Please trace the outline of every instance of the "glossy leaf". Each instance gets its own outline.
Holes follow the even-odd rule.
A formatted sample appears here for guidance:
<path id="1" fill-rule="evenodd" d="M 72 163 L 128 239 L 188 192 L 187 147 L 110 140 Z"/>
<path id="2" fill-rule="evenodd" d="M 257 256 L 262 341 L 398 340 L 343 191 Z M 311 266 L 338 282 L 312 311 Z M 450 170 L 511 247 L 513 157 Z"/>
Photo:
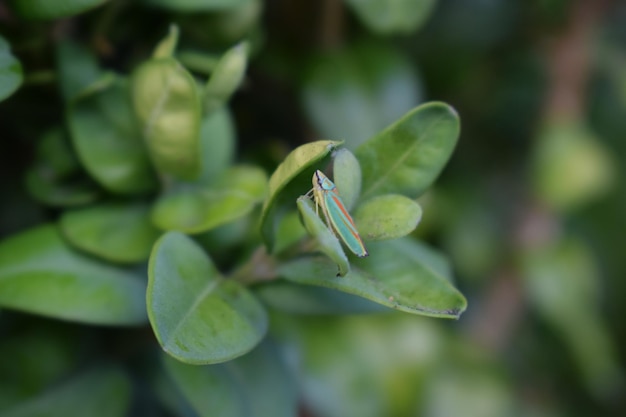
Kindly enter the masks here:
<path id="1" fill-rule="evenodd" d="M 265 342 L 246 355 L 222 365 L 200 366 L 191 366 L 169 358 L 164 359 L 166 370 L 176 386 L 190 404 L 190 408 L 199 416 L 248 417 L 295 417 L 297 405 L 296 391 L 290 376 L 275 347 Z"/>
<path id="2" fill-rule="evenodd" d="M 148 313 L 152 327 L 159 342 L 166 352 L 180 361 L 193 364 L 208 364 L 228 361 L 246 353 L 259 343 L 267 329 L 268 321 L 266 313 L 262 306 L 248 290 L 236 282 L 224 279 L 201 248 L 188 237 L 178 232 L 168 232 L 154 245 L 149 264 L 149 281 L 147 295 Z"/>
<path id="3" fill-rule="evenodd" d="M 224 54 L 220 59 L 213 71 L 204 89 L 204 110 L 207 114 L 223 106 L 240 85 L 243 79 L 247 67 L 248 45 L 245 43 L 239 43 Z"/>
<path id="4" fill-rule="evenodd" d="M 355 150 L 355 154 L 361 165 L 363 174 L 362 199 L 367 199 L 381 194 L 394 193 L 402 194 L 410 198 L 415 198 L 424 192 L 435 180 L 449 159 L 456 144 L 459 134 L 459 119 L 454 109 L 444 103 L 432 102 L 417 107 L 381 132 L 361 145 Z"/>
<path id="5" fill-rule="evenodd" d="M 251 0 L 145 0 L 147 3 L 167 9 L 184 12 L 201 11 L 210 11 L 226 9 L 237 7 L 248 3 Z"/>
<path id="6" fill-rule="evenodd" d="M 304 196 L 297 199 L 297 204 L 301 217 L 303 223 L 309 234 L 315 238 L 318 244 L 319 250 L 324 253 L 337 264 L 339 270 L 336 275 L 344 276 L 349 272 L 350 266 L 348 259 L 338 239 L 335 235 L 318 215 L 315 210 L 315 205 L 310 198 Z"/>
<path id="7" fill-rule="evenodd" d="M 295 201 L 297 197 L 306 193 L 312 188 L 312 176 L 316 167 L 322 163 L 341 142 L 327 141 L 318 141 L 303 145 L 293 150 L 277 168 L 270 178 L 269 183 L 269 194 L 264 204 L 261 219 L 261 235 L 271 251 L 274 245 L 276 229 L 285 213 L 291 208 L 295 209 Z"/>
<path id="8" fill-rule="evenodd" d="M 82 13 L 88 10 L 98 6 L 106 2 L 108 0 L 67 0 L 60 2 L 52 2 L 45 0 L 14 0 L 13 4 L 17 12 L 23 17 L 29 19 L 57 19 L 71 16 Z"/>
<path id="9" fill-rule="evenodd" d="M 111 192 L 126 194 L 150 191 L 158 185 L 139 127 L 133 114 L 130 100 L 128 83 L 122 78 L 113 78 L 92 92 L 82 94 L 72 101 L 68 109 L 68 120 L 74 146 L 83 165 L 95 180 Z"/>
<path id="10" fill-rule="evenodd" d="M 191 180 L 196 179 L 200 172 L 200 141 L 201 107 L 200 97 L 194 78 L 173 58 L 162 58 L 147 61 L 134 71 L 132 78 L 132 94 L 135 112 L 139 119 L 153 162 L 160 173 L 170 175 L 180 179 Z"/>
<path id="11" fill-rule="evenodd" d="M 44 225 L 13 236 L 0 243 L 0 307 L 4 307 L 61 319 L 85 323 L 118 326 L 143 324 L 146 320 L 144 296 L 145 284 L 141 278 L 134 273 L 98 262 L 74 251 L 64 242 L 57 228 L 52 225 Z"/>
<path id="12" fill-rule="evenodd" d="M 10 45 L 0 34 L 0 101 L 1 101 L 13 94 L 19 87 L 22 83 L 23 78 L 21 62 L 13 56 L 10 50 Z"/>
<path id="13" fill-rule="evenodd" d="M 76 376 L 2 413 L 4 417 L 38 417 L 42 416 L 51 417 L 83 416 L 104 417 L 125 417 L 129 412 L 131 396 L 131 384 L 129 378 L 118 369 L 109 367 L 88 371 Z"/>
<path id="14" fill-rule="evenodd" d="M 401 0 L 397 1 L 379 0 L 346 0 L 347 4 L 351 7 L 362 22 L 372 31 L 383 35 L 388 34 L 407 34 L 413 32 L 423 25 L 431 14 L 437 1 L 435 0 Z"/>
<path id="15" fill-rule="evenodd" d="M 393 239 L 405 236 L 410 233 L 417 227 L 422 215 L 422 210 L 418 203 L 404 196 L 395 194 L 387 194 L 372 198 L 359 206 L 353 214 L 353 217 L 359 233 L 364 240 L 382 240 Z"/>
<path id="16" fill-rule="evenodd" d="M 67 40 L 59 43 L 56 51 L 57 69 L 61 91 L 66 102 L 70 102 L 74 98 L 87 87 L 91 85 L 102 77 L 102 72 L 99 67 L 97 60 L 93 52 L 83 45 Z"/>
<path id="17" fill-rule="evenodd" d="M 360 144 L 392 123 L 421 101 L 420 84 L 413 67 L 409 59 L 386 44 L 370 43 L 364 42 L 344 50 L 331 52 L 317 57 L 310 63 L 303 90 L 303 103 L 307 114 L 320 136 L 345 140 L 347 148 L 354 149 Z"/>
<path id="18" fill-rule="evenodd" d="M 360 195 L 362 178 L 361 170 L 359 162 L 353 154 L 347 148 L 341 148 L 334 153 L 333 164 L 333 181 L 337 189 L 346 208 L 350 210 L 354 207 Z"/>
<path id="19" fill-rule="evenodd" d="M 152 224 L 149 217 L 149 207 L 143 204 L 118 203 L 116 204 L 104 204 L 76 210 L 66 211 L 61 218 L 60 223 L 61 230 L 67 240 L 76 247 L 84 251 L 109 261 L 123 263 L 135 263 L 144 261 L 148 259 L 152 246 L 161 233 Z"/>
<path id="20" fill-rule="evenodd" d="M 188 233 L 198 233 L 210 230 L 230 222 L 247 214 L 266 196 L 267 180 L 265 173 L 261 169 L 250 166 L 236 166 L 227 170 L 212 184 L 205 186 L 192 186 L 181 184 L 176 188 L 160 197 L 153 208 L 151 215 L 152 220 L 156 226 L 164 230 L 176 230 Z"/>
<path id="21" fill-rule="evenodd" d="M 354 260 L 351 264 L 351 271 L 341 279 L 335 277 L 336 271 L 332 263 L 324 258 L 318 257 L 303 258 L 289 262 L 280 267 L 279 271 L 282 276 L 296 283 L 321 286 L 335 289 L 366 298 L 383 305 L 405 312 L 435 317 L 458 318 L 466 307 L 466 299 L 439 272 L 430 266 L 410 239 L 403 239 L 369 244 L 370 257 Z"/>

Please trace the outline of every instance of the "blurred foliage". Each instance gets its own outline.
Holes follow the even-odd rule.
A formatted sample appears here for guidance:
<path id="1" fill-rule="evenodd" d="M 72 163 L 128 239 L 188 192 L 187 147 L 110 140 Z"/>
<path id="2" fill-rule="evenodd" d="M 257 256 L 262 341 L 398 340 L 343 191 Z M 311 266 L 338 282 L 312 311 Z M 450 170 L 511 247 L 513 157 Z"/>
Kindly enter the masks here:
<path id="1" fill-rule="evenodd" d="M 321 417 L 574 416 L 625 415 L 626 296 L 626 216 L 626 4 L 616 1 L 570 0 L 334 0 L 299 2 L 280 0 L 75 0 L 69 1 L 11 0 L 0 7 L 0 416 L 186 416 Z M 371 256 L 359 260 L 346 250 L 308 195 L 316 168 L 333 178 Z"/>

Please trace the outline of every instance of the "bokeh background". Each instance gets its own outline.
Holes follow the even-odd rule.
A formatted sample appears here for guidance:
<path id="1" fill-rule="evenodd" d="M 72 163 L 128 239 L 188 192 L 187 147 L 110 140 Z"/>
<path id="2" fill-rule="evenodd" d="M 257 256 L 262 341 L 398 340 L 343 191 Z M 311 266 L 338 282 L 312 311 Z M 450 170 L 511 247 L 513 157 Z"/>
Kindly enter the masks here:
<path id="1" fill-rule="evenodd" d="M 53 43 L 68 37 L 91 46 L 105 67 L 128 73 L 166 33 L 171 22 L 179 24 L 183 45 L 219 50 L 247 38 L 253 51 L 244 85 L 231 102 L 241 159 L 262 164 L 270 173 L 289 149 L 316 139 L 345 139 L 348 147 L 356 146 L 420 103 L 436 100 L 451 104 L 460 114 L 462 129 L 458 147 L 435 187 L 419 199 L 425 212 L 415 235 L 444 251 L 453 266 L 456 286 L 467 296 L 469 308 L 457 322 L 397 314 L 330 316 L 276 316 L 273 321 L 288 360 L 298 373 L 301 417 L 514 416 L 535 417 L 625 415 L 626 293 L 626 2 L 602 0 L 305 0 L 173 1 L 159 0 L 136 2 L 114 0 L 70 18 L 40 21 L 19 17 L 19 1 L 0 5 L 0 30 L 24 68 L 25 80 L 18 92 L 0 104 L 0 237 L 6 237 L 59 214 L 37 203 L 24 187 L 24 175 L 35 158 L 36 144 L 43 131 L 63 119 L 61 100 L 54 82 Z M 11 378 L 28 368 L 29 355 L 50 355 L 51 364 L 70 363 L 75 352 L 87 352 L 115 330 L 87 336 L 68 351 L 60 339 L 74 332 L 72 325 L 10 312 L 0 313 L 0 377 L 4 398 L 16 395 Z M 42 327 L 43 322 L 56 336 L 25 336 L 33 352 L 25 351 L 14 336 L 21 327 Z M 157 407 L 138 408 L 138 415 L 168 415 Z M 41 348 L 41 339 L 53 344 L 53 350 Z"/>

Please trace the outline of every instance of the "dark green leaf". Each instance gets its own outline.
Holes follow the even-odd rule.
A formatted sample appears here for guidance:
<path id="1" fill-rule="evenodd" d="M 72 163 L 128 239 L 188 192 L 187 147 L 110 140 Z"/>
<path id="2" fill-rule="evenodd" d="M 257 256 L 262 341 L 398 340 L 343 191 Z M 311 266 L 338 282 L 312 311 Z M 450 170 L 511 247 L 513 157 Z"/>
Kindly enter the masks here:
<path id="1" fill-rule="evenodd" d="M 353 213 L 354 220 L 360 235 L 365 240 L 382 240 L 400 238 L 410 233 L 417 227 L 422 215 L 422 210 L 418 203 L 402 195 L 390 194 L 375 197 L 358 206 L 357 210 Z"/>
<path id="2" fill-rule="evenodd" d="M 76 210 L 66 211 L 61 218 L 60 224 L 61 230 L 70 243 L 80 249 L 109 261 L 124 263 L 135 263 L 147 260 L 153 245 L 161 233 L 152 224 L 149 217 L 149 207 L 143 204 L 135 204 L 131 203 L 119 204 L 104 204 Z"/>
<path id="3" fill-rule="evenodd" d="M 353 154 L 347 148 L 341 148 L 334 153 L 333 166 L 333 180 L 341 197 L 341 199 L 347 209 L 351 210 L 355 205 L 358 200 L 361 190 L 362 176 L 359 162 Z"/>
<path id="4" fill-rule="evenodd" d="M 432 102 L 420 106 L 412 110 L 396 122 L 358 147 L 354 152 L 362 167 L 363 177 L 362 198 L 367 199 L 381 194 L 396 193 L 405 195 L 410 198 L 415 198 L 425 191 L 435 180 L 449 159 L 456 144 L 459 134 L 459 119 L 454 109 L 444 103 Z"/>
<path id="5" fill-rule="evenodd" d="M 99 67 L 97 60 L 93 52 L 84 46 L 74 42 L 67 40 L 58 44 L 56 52 L 57 65 L 59 82 L 64 99 L 68 103 L 87 87 L 95 82 L 102 77 L 102 71 Z"/>
<path id="6" fill-rule="evenodd" d="M 109 367 L 105 369 L 98 369 L 83 373 L 11 409 L 4 412 L 3 417 L 56 417 L 79 416 L 102 417 L 125 417 L 129 411 L 131 392 L 131 384 L 127 376 L 118 369 Z"/>
<path id="7" fill-rule="evenodd" d="M 162 58 L 147 61 L 134 71 L 132 78 L 132 93 L 135 112 L 140 120 L 142 130 L 154 163 L 160 173 L 170 175 L 180 179 L 191 180 L 196 179 L 200 172 L 200 141 L 201 107 L 200 97 L 194 78 L 173 58 Z"/>
<path id="8" fill-rule="evenodd" d="M 218 109 L 202 119 L 200 134 L 201 162 L 201 173 L 198 181 L 204 183 L 208 184 L 215 181 L 233 162 L 235 154 L 235 129 L 231 115 L 226 107 Z"/>
<path id="9" fill-rule="evenodd" d="M 410 313 L 436 317 L 458 318 L 466 307 L 466 299 L 441 274 L 422 259 L 420 250 L 414 242 L 407 238 L 379 243 L 373 242 L 368 246 L 370 257 L 354 260 L 351 265 L 351 271 L 343 278 L 336 277 L 335 266 L 325 258 L 313 257 L 292 261 L 280 267 L 279 271 L 285 278 L 297 283 L 322 286 L 361 296 L 386 306 Z"/>
<path id="10" fill-rule="evenodd" d="M 156 226 L 164 230 L 176 230 L 188 233 L 198 233 L 210 230 L 224 224 L 228 223 L 249 213 L 255 206 L 261 202 L 267 191 L 267 179 L 265 174 L 261 169 L 250 166 L 236 166 L 226 170 L 213 184 L 206 186 L 193 186 L 182 184 L 160 197 L 153 208 L 151 216 L 152 220 Z"/>
<path id="11" fill-rule="evenodd" d="M 0 306 L 67 320 L 93 324 L 114 325 L 132 325 L 143 324 L 146 319 L 144 295 L 145 291 L 145 282 L 134 273 L 95 261 L 70 249 L 64 241 L 56 227 L 52 225 L 44 225 L 9 238 L 0 243 Z"/>
<path id="12" fill-rule="evenodd" d="M 301 217 L 303 223 L 308 232 L 316 239 L 320 251 L 324 253 L 337 264 L 339 270 L 337 275 L 344 276 L 349 272 L 350 266 L 348 259 L 340 244 L 339 240 L 324 222 L 320 218 L 315 211 L 314 204 L 310 198 L 304 196 L 297 199 L 297 204 Z"/>
<path id="13" fill-rule="evenodd" d="M 363 23 L 372 31 L 381 34 L 407 34 L 413 32 L 423 25 L 433 11 L 436 0 L 399 0 L 394 1 L 382 0 L 346 0 L 347 4 L 351 7 Z"/>
<path id="14" fill-rule="evenodd" d="M 140 129 L 133 115 L 127 81 L 120 78 L 114 78 L 89 94 L 80 94 L 68 107 L 68 120 L 74 145 L 83 164 L 93 178 L 110 191 L 123 194 L 144 192 L 154 189 L 157 183 L 147 151 L 144 144 Z"/>
<path id="15" fill-rule="evenodd" d="M 100 195 L 100 191 L 95 183 L 88 178 L 71 178 L 66 180 L 58 179 L 53 169 L 46 165 L 39 165 L 27 171 L 26 178 L 26 187 L 33 198 L 46 205 L 66 207 L 83 205 L 95 201 Z"/>
<path id="16" fill-rule="evenodd" d="M 223 106 L 240 85 L 244 77 L 247 65 L 248 47 L 246 43 L 240 43 L 226 52 L 220 59 L 205 87 L 204 94 L 204 111 L 208 114 Z"/>
<path id="17" fill-rule="evenodd" d="M 21 63 L 11 54 L 10 45 L 1 35 L 0 38 L 0 102 L 15 92 L 21 84 L 23 79 Z"/>
<path id="18" fill-rule="evenodd" d="M 269 183 L 269 194 L 264 204 L 261 219 L 261 235 L 271 251 L 275 242 L 275 234 L 280 221 L 287 210 L 294 208 L 297 197 L 304 194 L 312 188 L 312 177 L 316 166 L 321 165 L 323 160 L 342 142 L 328 141 L 318 141 L 303 145 L 293 150 L 277 168 L 270 178 Z"/>
<path id="19" fill-rule="evenodd" d="M 251 0 L 145 0 L 147 3 L 167 9 L 184 12 L 203 11 L 209 11 L 227 9 L 237 7 L 248 3 Z"/>
<path id="20" fill-rule="evenodd" d="M 17 12 L 23 17 L 29 19 L 57 19 L 72 16 L 86 11 L 102 4 L 108 0 L 65 0 L 60 2 L 44 0 L 13 0 L 13 4 Z"/>
<path id="21" fill-rule="evenodd" d="M 156 336 L 163 349 L 172 356 L 184 362 L 195 364 L 207 364 L 228 361 L 246 353 L 259 343 L 265 334 L 268 323 L 266 312 L 258 301 L 247 289 L 236 282 L 223 279 L 209 258 L 196 243 L 186 236 L 177 232 L 168 232 L 156 243 L 152 252 L 149 265 L 149 280 L 147 296 L 149 318 Z"/>

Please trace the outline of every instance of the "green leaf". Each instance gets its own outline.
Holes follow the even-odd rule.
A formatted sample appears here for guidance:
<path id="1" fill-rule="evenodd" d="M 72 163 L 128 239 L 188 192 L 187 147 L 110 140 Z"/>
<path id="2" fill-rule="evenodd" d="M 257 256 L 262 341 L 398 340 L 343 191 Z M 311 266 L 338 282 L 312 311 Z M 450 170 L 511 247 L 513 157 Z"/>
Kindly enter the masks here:
<path id="1" fill-rule="evenodd" d="M 202 119 L 200 132 L 201 172 L 198 182 L 206 183 L 207 184 L 213 182 L 232 164 L 234 160 L 236 144 L 235 137 L 235 129 L 231 115 L 227 108 L 224 107 L 216 110 Z"/>
<path id="2" fill-rule="evenodd" d="M 242 42 L 230 49 L 221 57 L 205 87 L 204 94 L 204 111 L 208 114 L 221 107 L 227 102 L 230 97 L 239 87 L 243 79 L 247 67 L 248 47 L 247 43 Z"/>
<path id="3" fill-rule="evenodd" d="M 422 215 L 422 210 L 418 203 L 402 195 L 390 194 L 375 197 L 358 206 L 353 216 L 357 229 L 363 240 L 382 240 L 400 238 L 410 233 L 417 227 Z"/>
<path id="4" fill-rule="evenodd" d="M 86 88 L 102 77 L 102 71 L 99 67 L 97 60 L 93 52 L 84 46 L 80 44 L 67 40 L 59 43 L 57 47 L 56 54 L 57 65 L 59 82 L 62 94 L 67 104 Z"/>
<path id="5" fill-rule="evenodd" d="M 267 343 L 263 343 L 251 352 L 244 356 L 222 365 L 200 366 L 187 365 L 170 358 L 164 358 L 166 370 L 178 389 L 183 395 L 198 416 L 247 417 L 292 417 L 296 415 L 297 405 L 297 397 L 294 384 L 276 349 Z"/>
<path id="6" fill-rule="evenodd" d="M 372 242 L 368 247 L 370 254 L 368 258 L 356 259 L 351 263 L 351 270 L 344 278 L 337 278 L 333 264 L 324 258 L 316 257 L 303 258 L 286 263 L 279 268 L 280 274 L 291 281 L 302 284 L 322 286 L 361 296 L 383 305 L 405 312 L 435 317 L 458 318 L 466 307 L 466 299 L 448 281 L 440 272 L 431 267 L 421 256 L 420 247 L 409 239 L 400 239 L 387 242 L 376 243 Z"/>
<path id="7" fill-rule="evenodd" d="M 95 183 L 88 178 L 83 177 L 64 179 L 58 178 L 55 172 L 46 164 L 42 164 L 30 169 L 27 173 L 25 180 L 28 191 L 33 198 L 42 203 L 51 206 L 55 206 L 66 207 L 84 205 L 94 201 L 100 196 L 100 192 Z"/>
<path id="8" fill-rule="evenodd" d="M 310 64 L 305 78 L 303 92 L 303 104 L 309 118 L 322 137 L 344 139 L 348 149 L 354 149 L 360 144 L 401 117 L 407 110 L 415 106 L 421 101 L 420 84 L 410 59 L 386 44 L 363 42 L 349 48 L 324 54 L 315 58 Z"/>
<path id="9" fill-rule="evenodd" d="M 13 0 L 13 4 L 18 14 L 27 19 L 57 19 L 71 16 L 82 13 L 90 9 L 99 6 L 108 0 L 67 0 L 59 2 L 53 2 L 46 0 Z"/>
<path id="10" fill-rule="evenodd" d="M 297 204 L 301 217 L 303 223 L 308 232 L 315 238 L 319 246 L 320 251 L 324 253 L 337 264 L 339 271 L 336 275 L 344 276 L 350 271 L 350 265 L 348 259 L 340 244 L 339 240 L 329 228 L 320 218 L 315 211 L 314 204 L 309 197 L 303 196 L 297 199 Z"/>
<path id="11" fill-rule="evenodd" d="M 21 62 L 11 54 L 10 45 L 0 34 L 0 101 L 1 101 L 8 97 L 16 91 L 22 83 L 23 79 Z"/>
<path id="12" fill-rule="evenodd" d="M 176 50 L 179 38 L 179 30 L 177 25 L 170 25 L 169 32 L 167 36 L 157 45 L 153 53 L 153 58 L 173 58 Z"/>
<path id="13" fill-rule="evenodd" d="M 125 417 L 129 412 L 131 396 L 131 384 L 129 378 L 117 368 L 107 368 L 90 370 L 72 378 L 44 392 L 39 395 L 3 412 L 3 417 L 38 417 L 42 416 L 51 417 L 83 416 L 102 417 Z"/>
<path id="14" fill-rule="evenodd" d="M 363 23 L 372 31 L 382 35 L 399 34 L 408 34 L 413 32 L 422 26 L 430 16 L 436 3 L 436 0 L 398 0 L 394 1 L 382 0 L 345 0 Z"/>
<path id="15" fill-rule="evenodd" d="M 157 186 L 156 178 L 138 125 L 132 111 L 127 81 L 117 77 L 79 96 L 68 106 L 68 119 L 72 140 L 83 165 L 93 178 L 109 191 L 123 194 L 140 193 L 152 190 Z"/>
<path id="16" fill-rule="evenodd" d="M 167 9 L 183 12 L 204 11 L 210 11 L 228 9 L 238 7 L 246 4 L 252 0 L 145 0 L 147 3 Z"/>
<path id="17" fill-rule="evenodd" d="M 312 188 L 312 178 L 315 167 L 321 165 L 323 161 L 342 142 L 328 141 L 317 141 L 300 146 L 292 151 L 277 168 L 270 178 L 269 183 L 269 194 L 264 204 L 261 219 L 261 234 L 267 246 L 272 250 L 274 246 L 276 230 L 285 212 L 294 207 L 297 197 L 304 194 Z"/>
<path id="18" fill-rule="evenodd" d="M 267 314 L 260 303 L 247 289 L 236 282 L 223 279 L 203 250 L 187 236 L 177 232 L 169 232 L 156 242 L 152 252 L 149 265 L 149 281 L 147 294 L 148 310 L 151 325 L 160 344 L 167 353 L 179 360 L 193 364 L 208 364 L 228 361 L 246 353 L 259 343 L 265 334 L 268 324 Z"/>
<path id="19" fill-rule="evenodd" d="M 173 58 L 162 58 L 147 61 L 134 71 L 132 78 L 132 94 L 135 112 L 140 120 L 142 130 L 154 163 L 160 173 L 173 176 L 180 179 L 191 180 L 196 179 L 200 172 L 200 141 L 201 107 L 200 97 L 194 78 Z"/>
<path id="20" fill-rule="evenodd" d="M 110 203 L 65 212 L 61 217 L 60 226 L 65 238 L 74 246 L 84 251 L 109 261 L 123 263 L 135 263 L 147 260 L 153 245 L 161 233 L 152 224 L 149 217 L 149 207 L 144 204 L 130 203 Z"/>
<path id="21" fill-rule="evenodd" d="M 363 173 L 362 199 L 367 199 L 381 194 L 396 193 L 405 195 L 410 198 L 416 198 L 431 186 L 449 159 L 456 144 L 459 134 L 459 118 L 453 108 L 444 103 L 432 102 L 417 107 L 409 112 L 399 120 L 355 149 L 355 154 L 360 163 Z"/>
<path id="22" fill-rule="evenodd" d="M 207 186 L 182 184 L 161 196 L 153 208 L 151 215 L 152 220 L 156 226 L 164 230 L 176 230 L 188 233 L 198 233 L 210 230 L 246 215 L 257 205 L 261 202 L 267 191 L 267 180 L 264 171 L 259 168 L 251 166 L 236 166 L 227 170 L 213 183 Z"/>
<path id="23" fill-rule="evenodd" d="M 110 325 L 136 325 L 145 323 L 146 318 L 144 297 L 145 289 L 145 282 L 134 273 L 99 262 L 71 250 L 63 240 L 57 228 L 52 225 L 44 225 L 13 236 L 0 243 L 0 306 L 61 319 L 93 324 Z"/>
<path id="24" fill-rule="evenodd" d="M 353 154 L 347 148 L 341 148 L 334 153 L 333 164 L 333 181 L 337 189 L 346 208 L 350 210 L 354 207 L 359 197 L 361 189 L 362 177 L 361 170 L 359 162 Z"/>

